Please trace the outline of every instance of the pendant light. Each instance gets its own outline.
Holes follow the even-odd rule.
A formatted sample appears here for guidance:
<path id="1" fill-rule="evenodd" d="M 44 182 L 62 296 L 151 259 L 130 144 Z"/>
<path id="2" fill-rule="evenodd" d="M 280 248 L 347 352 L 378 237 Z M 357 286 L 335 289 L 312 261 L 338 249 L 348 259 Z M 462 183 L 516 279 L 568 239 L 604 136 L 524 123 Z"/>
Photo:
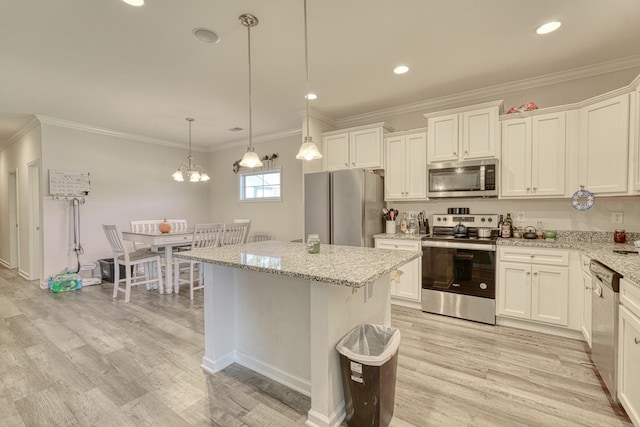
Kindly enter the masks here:
<path id="1" fill-rule="evenodd" d="M 210 178 L 204 171 L 202 167 L 198 165 L 194 165 L 192 160 L 191 137 L 191 127 L 194 120 L 193 118 L 186 118 L 189 124 L 189 153 L 187 157 L 188 161 L 187 164 L 183 164 L 174 172 L 172 176 L 174 180 L 181 182 L 185 181 L 185 177 L 191 182 L 207 182 Z"/>
<path id="2" fill-rule="evenodd" d="M 306 119 L 306 135 L 302 144 L 296 156 L 297 159 L 312 160 L 322 158 L 322 155 L 313 141 L 311 136 L 309 127 L 310 117 L 309 94 L 308 48 L 307 27 L 307 1 L 304 0 L 304 29 L 305 51 L 305 103 L 306 109 L 305 113 Z"/>
<path id="3" fill-rule="evenodd" d="M 258 155 L 256 154 L 252 145 L 252 95 L 251 62 L 251 28 L 257 25 L 259 21 L 254 15 L 248 14 L 244 14 L 239 17 L 240 23 L 248 29 L 248 59 L 249 81 L 249 145 L 246 152 L 239 163 L 240 166 L 251 168 L 262 167 L 263 165 Z"/>

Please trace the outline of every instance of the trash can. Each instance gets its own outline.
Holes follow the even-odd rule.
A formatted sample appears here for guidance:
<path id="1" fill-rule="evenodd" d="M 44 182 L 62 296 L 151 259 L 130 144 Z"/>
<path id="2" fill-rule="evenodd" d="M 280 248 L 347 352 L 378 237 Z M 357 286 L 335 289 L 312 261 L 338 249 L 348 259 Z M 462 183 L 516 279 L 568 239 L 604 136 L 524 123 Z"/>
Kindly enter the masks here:
<path id="1" fill-rule="evenodd" d="M 340 361 L 347 417 L 346 421 L 349 426 L 388 426 L 393 416 L 395 393 L 397 362 L 397 354 L 401 337 L 400 332 L 397 328 L 371 324 L 363 324 L 353 329 L 338 342 L 336 348 L 340 354 Z"/>
<path id="2" fill-rule="evenodd" d="M 102 280 L 108 281 L 113 283 L 115 278 L 114 265 L 114 258 L 109 258 L 105 259 L 99 259 L 98 262 L 100 266 Z M 126 274 L 126 267 L 120 263 L 119 267 L 120 271 L 119 278 L 121 279 L 125 278 Z M 131 274 L 133 274 L 134 269 L 131 265 Z"/>

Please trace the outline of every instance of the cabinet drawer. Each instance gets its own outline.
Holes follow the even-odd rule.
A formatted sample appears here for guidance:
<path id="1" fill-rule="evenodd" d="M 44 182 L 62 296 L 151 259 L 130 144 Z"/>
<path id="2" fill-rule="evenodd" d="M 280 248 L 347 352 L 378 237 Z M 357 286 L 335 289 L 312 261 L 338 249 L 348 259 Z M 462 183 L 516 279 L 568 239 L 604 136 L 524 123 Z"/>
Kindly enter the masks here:
<path id="1" fill-rule="evenodd" d="M 375 246 L 377 248 L 384 249 L 403 250 L 412 251 L 421 250 L 421 241 L 411 241 L 396 239 L 376 239 Z"/>
<path id="2" fill-rule="evenodd" d="M 567 251 L 546 249 L 536 249 L 517 247 L 500 247 L 498 251 L 500 261 L 521 262 L 531 264 L 540 264 L 562 266 L 567 266 L 569 261 L 569 252 Z"/>
<path id="3" fill-rule="evenodd" d="M 630 281 L 625 279 L 621 279 L 620 286 L 620 303 L 636 316 L 640 318 L 640 286 Z"/>

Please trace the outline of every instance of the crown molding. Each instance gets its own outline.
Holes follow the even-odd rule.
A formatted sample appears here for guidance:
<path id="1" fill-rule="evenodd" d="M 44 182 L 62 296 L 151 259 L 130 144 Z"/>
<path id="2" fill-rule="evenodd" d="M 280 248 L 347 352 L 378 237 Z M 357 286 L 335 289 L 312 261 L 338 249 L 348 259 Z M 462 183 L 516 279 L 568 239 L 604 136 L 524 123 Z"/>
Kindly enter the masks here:
<path id="1" fill-rule="evenodd" d="M 256 136 L 254 136 L 252 143 L 254 145 L 268 142 L 282 139 L 294 136 L 302 137 L 302 132 L 301 128 L 292 129 Z M 206 152 L 217 152 L 240 147 L 244 147 L 248 145 L 248 139 L 242 139 L 244 140 L 239 140 L 228 143 L 217 145 L 209 148 Z"/>
<path id="2" fill-rule="evenodd" d="M 636 67 L 640 67 L 640 55 L 635 55 L 615 60 L 572 69 L 559 72 L 487 87 L 435 98 L 428 100 L 341 118 L 335 120 L 337 127 L 349 127 L 372 122 L 387 120 L 391 117 L 411 113 L 440 109 L 460 103 L 469 103 L 481 98 L 496 97 L 501 97 L 508 93 L 586 78 L 594 76 Z"/>
<path id="3" fill-rule="evenodd" d="M 38 126 L 40 123 L 36 116 L 34 115 L 10 138 L 3 143 L 0 143 L 0 151 L 8 147 L 17 141 L 29 132 L 34 128 Z"/>

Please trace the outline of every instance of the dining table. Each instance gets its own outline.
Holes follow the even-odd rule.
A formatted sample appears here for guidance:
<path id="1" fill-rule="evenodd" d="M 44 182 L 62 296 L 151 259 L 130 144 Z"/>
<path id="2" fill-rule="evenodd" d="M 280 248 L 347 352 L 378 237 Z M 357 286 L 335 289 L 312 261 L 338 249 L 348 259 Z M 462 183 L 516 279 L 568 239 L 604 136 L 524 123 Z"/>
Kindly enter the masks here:
<path id="1" fill-rule="evenodd" d="M 178 293 L 178 289 L 179 283 L 174 283 L 173 270 L 173 250 L 177 247 L 190 245 L 193 239 L 193 230 L 188 230 L 171 231 L 167 233 L 157 232 L 144 232 L 122 231 L 123 240 L 148 245 L 155 251 L 159 251 L 160 248 L 164 248 L 165 256 L 165 275 L 163 288 L 158 289 L 160 294 L 167 294 Z"/>

